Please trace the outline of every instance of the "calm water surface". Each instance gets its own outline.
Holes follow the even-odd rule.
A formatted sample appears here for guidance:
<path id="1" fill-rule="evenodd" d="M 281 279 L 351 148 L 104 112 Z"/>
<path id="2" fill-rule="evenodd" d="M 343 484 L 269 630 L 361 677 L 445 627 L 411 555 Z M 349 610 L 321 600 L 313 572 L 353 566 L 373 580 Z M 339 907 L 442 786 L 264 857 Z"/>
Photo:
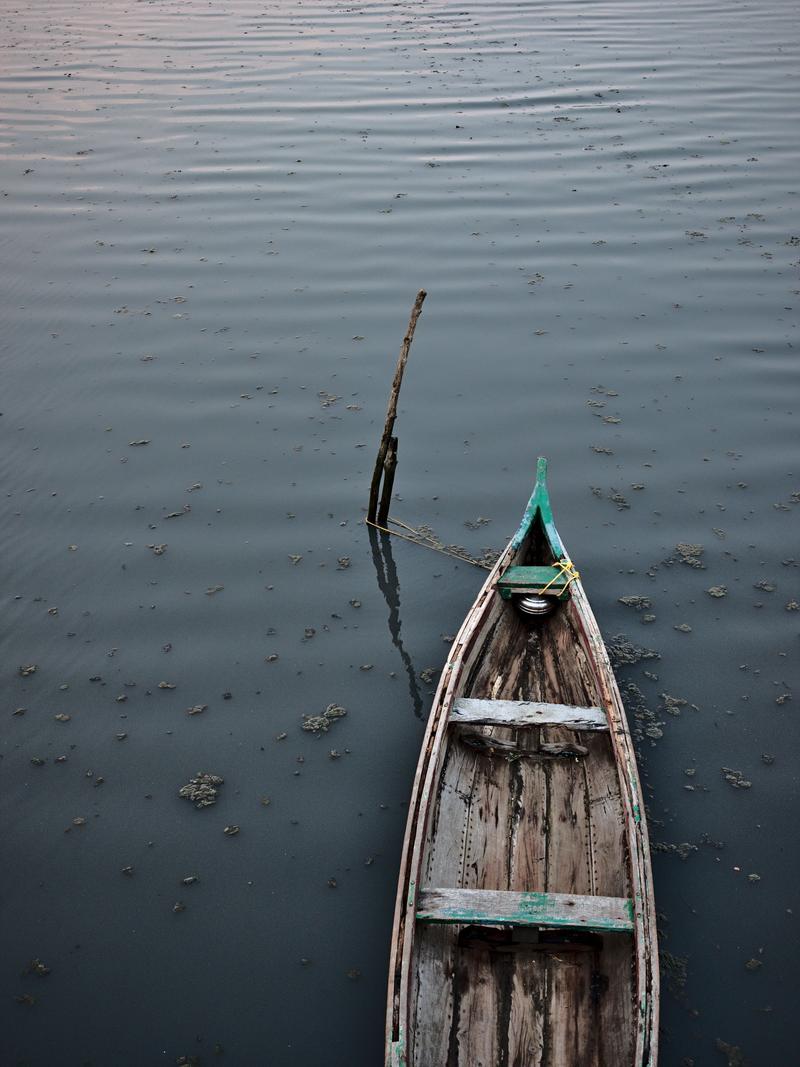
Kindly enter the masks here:
<path id="1" fill-rule="evenodd" d="M 528 497 L 537 454 L 549 455 L 556 517 L 606 635 L 625 633 L 661 656 L 621 669 L 649 800 L 664 973 L 662 1065 L 795 1064 L 798 785 L 797 656 L 799 622 L 797 401 L 799 22 L 792 0 L 342 3 L 179 0 L 0 3 L 0 198 L 2 254 L 2 811 L 3 901 L 0 1060 L 4 1065 L 144 1065 L 177 1062 L 364 1067 L 380 1064 L 388 942 L 406 805 L 434 679 L 483 573 L 399 541 L 380 580 L 361 518 L 397 349 L 416 289 L 429 289 L 402 395 L 396 514 L 474 552 L 505 544 Z M 198 812 L 176 792 L 199 769 L 224 777 L 216 806 Z M 336 701 L 349 712 L 323 737 L 301 731 L 301 720 Z M 702 544 L 704 569 L 677 562 L 676 543 Z M 646 596 L 653 606 L 638 612 L 619 598 Z"/>

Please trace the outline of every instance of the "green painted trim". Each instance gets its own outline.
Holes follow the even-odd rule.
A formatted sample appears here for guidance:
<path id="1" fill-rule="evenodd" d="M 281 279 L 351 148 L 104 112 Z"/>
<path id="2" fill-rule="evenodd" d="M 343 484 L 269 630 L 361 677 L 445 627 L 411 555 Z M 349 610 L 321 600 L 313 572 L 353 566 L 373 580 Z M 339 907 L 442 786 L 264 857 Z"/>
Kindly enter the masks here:
<path id="1" fill-rule="evenodd" d="M 536 892 L 522 893 L 518 908 L 501 915 L 490 915 L 483 911 L 457 907 L 438 909 L 432 913 L 421 910 L 416 913 L 417 920 L 449 924 L 536 926 L 624 932 L 631 932 L 634 928 L 634 913 L 633 900 L 627 899 L 621 902 L 620 910 L 625 916 L 598 917 L 587 922 L 576 922 L 575 917 L 565 916 L 562 912 L 554 913 L 554 903 L 551 894 Z"/>
<path id="2" fill-rule="evenodd" d="M 499 585 L 520 586 L 543 586 L 551 584 L 552 588 L 563 588 L 567 583 L 569 579 L 564 572 L 553 566 L 512 566 L 505 571 L 498 583 Z"/>
<path id="3" fill-rule="evenodd" d="M 549 595 L 563 599 L 568 599 L 567 590 L 571 580 L 569 576 L 554 566 L 513 566 L 504 571 L 497 583 L 498 590 L 504 599 L 509 599 L 517 592 L 539 593 L 546 588 Z"/>
<path id="4" fill-rule="evenodd" d="M 547 459 L 539 456 L 537 463 L 537 477 L 533 492 L 527 506 L 520 526 L 511 543 L 513 550 L 518 550 L 528 533 L 538 513 L 541 518 L 553 555 L 557 559 L 566 558 L 566 553 L 554 523 L 547 485 Z"/>

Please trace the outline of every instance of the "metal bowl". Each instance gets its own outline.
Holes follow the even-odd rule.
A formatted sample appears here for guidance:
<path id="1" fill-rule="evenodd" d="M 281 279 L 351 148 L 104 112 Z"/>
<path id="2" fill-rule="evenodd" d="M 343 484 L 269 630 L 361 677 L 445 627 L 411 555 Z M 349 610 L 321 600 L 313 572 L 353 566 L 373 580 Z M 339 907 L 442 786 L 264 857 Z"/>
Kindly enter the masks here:
<path id="1" fill-rule="evenodd" d="M 545 616 L 550 614 L 555 608 L 556 604 L 556 600 L 551 597 L 534 595 L 527 595 L 517 598 L 517 606 L 521 613 L 531 616 Z"/>

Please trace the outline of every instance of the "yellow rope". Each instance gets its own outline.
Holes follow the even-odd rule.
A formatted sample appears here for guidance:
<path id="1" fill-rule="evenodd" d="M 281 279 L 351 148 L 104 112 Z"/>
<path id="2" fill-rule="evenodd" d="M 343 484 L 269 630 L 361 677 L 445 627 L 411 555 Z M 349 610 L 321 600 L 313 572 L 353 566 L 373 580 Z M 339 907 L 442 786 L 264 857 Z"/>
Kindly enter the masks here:
<path id="1" fill-rule="evenodd" d="M 575 568 L 571 560 L 559 560 L 554 562 L 553 566 L 558 569 L 557 573 L 547 584 L 544 588 L 539 591 L 538 595 L 544 595 L 547 591 L 558 579 L 561 575 L 565 575 L 568 579 L 563 588 L 564 592 L 571 583 L 580 579 L 580 574 Z"/>
<path id="2" fill-rule="evenodd" d="M 413 533 L 413 537 L 388 528 L 370 520 L 369 518 L 365 518 L 366 524 L 382 532 L 420 546 L 425 547 L 486 570 L 491 570 L 492 566 L 455 551 L 435 542 L 432 537 L 400 521 L 390 517 L 389 521 Z"/>

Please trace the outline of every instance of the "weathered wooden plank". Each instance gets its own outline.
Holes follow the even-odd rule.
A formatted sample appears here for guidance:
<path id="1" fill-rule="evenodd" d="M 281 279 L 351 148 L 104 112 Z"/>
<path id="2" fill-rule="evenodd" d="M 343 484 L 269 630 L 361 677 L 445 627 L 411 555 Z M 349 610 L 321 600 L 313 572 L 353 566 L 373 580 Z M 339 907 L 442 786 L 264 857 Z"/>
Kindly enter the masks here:
<path id="1" fill-rule="evenodd" d="M 451 712 L 450 721 L 456 723 L 486 724 L 518 727 L 541 726 L 558 726 L 573 730 L 608 730 L 607 716 L 604 710 L 598 707 L 583 707 L 554 703 L 543 703 L 531 701 L 499 700 L 485 700 L 460 697 L 455 703 Z"/>
<path id="2" fill-rule="evenodd" d="M 474 889 L 508 890 L 509 886 L 508 878 L 511 825 L 514 805 L 511 793 L 511 763 L 505 759 L 489 760 L 479 757 L 476 761 L 476 770 L 468 817 L 463 870 L 460 879 L 454 883 L 428 881 L 428 885 L 452 885 Z M 511 731 L 502 729 L 479 735 L 488 743 L 510 744 Z"/>
<path id="3" fill-rule="evenodd" d="M 590 821 L 591 857 L 594 891 L 602 895 L 622 897 L 632 896 L 627 864 L 618 862 L 625 852 L 625 820 L 618 775 L 609 735 L 596 734 L 583 739 L 589 748 L 589 754 L 582 762 Z"/>
<path id="4" fill-rule="evenodd" d="M 405 1063 L 418 1067 L 447 1063 L 451 1027 L 458 1024 L 453 1020 L 454 1004 L 453 983 L 457 960 L 457 928 L 430 925 L 422 930 L 416 940 L 416 971 L 412 985 L 412 1025 L 414 1036 L 411 1055 Z"/>
<path id="5" fill-rule="evenodd" d="M 515 967 L 510 989 L 510 1008 L 508 1024 L 508 1051 L 507 1064 L 511 1067 L 542 1067 L 545 1052 L 543 1036 L 545 1015 L 544 1008 L 547 998 L 547 982 L 549 961 L 546 954 L 532 952 L 514 954 Z"/>
<path id="6" fill-rule="evenodd" d="M 447 1059 L 427 1061 L 424 1067 L 447 1064 L 456 1067 L 494 1067 L 504 1061 L 502 1050 L 507 1041 L 506 1034 L 498 1034 L 498 969 L 506 970 L 513 961 L 494 958 L 489 950 L 479 948 L 462 951 L 459 955 L 458 969 L 455 980 L 457 1008 L 454 1014 L 452 1036 Z M 434 1016 L 428 1016 L 432 1025 L 438 1025 Z"/>
<path id="7" fill-rule="evenodd" d="M 567 894 L 463 889 L 423 888 L 418 895 L 416 916 L 418 920 L 437 923 L 458 923 L 480 925 L 502 925 L 579 928 L 587 930 L 629 932 L 633 930 L 633 904 L 631 899 Z"/>
<path id="8" fill-rule="evenodd" d="M 591 954 L 566 958 L 553 953 L 548 960 L 548 995 L 545 1011 L 546 1022 L 543 1038 L 548 1051 L 547 1067 L 605 1067 L 599 1059 L 599 1048 L 596 997 L 592 998 L 592 975 L 595 963 Z M 632 1063 L 631 1059 L 626 1057 L 614 1064 Z"/>

